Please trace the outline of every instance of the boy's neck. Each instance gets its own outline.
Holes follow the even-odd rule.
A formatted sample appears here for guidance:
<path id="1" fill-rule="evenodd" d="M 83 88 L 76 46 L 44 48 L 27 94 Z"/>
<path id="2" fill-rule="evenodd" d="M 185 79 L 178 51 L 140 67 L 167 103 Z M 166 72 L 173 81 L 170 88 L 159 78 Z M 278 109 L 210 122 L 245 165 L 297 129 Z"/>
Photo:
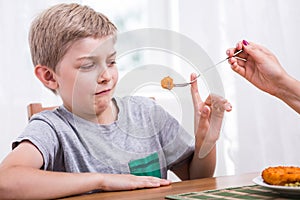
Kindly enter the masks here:
<path id="1" fill-rule="evenodd" d="M 116 104 L 113 100 L 111 100 L 108 106 L 101 112 L 95 115 L 83 115 L 78 113 L 74 110 L 70 110 L 65 104 L 64 107 L 71 112 L 79 117 L 91 122 L 98 124 L 104 125 L 108 125 L 111 124 L 117 120 L 118 116 L 118 108 Z"/>
<path id="2" fill-rule="evenodd" d="M 112 101 L 114 100 L 111 100 L 109 105 L 102 113 L 98 115 L 96 121 L 97 119 L 96 123 L 103 125 L 107 125 L 111 124 L 117 120 L 117 108 L 114 102 Z"/>

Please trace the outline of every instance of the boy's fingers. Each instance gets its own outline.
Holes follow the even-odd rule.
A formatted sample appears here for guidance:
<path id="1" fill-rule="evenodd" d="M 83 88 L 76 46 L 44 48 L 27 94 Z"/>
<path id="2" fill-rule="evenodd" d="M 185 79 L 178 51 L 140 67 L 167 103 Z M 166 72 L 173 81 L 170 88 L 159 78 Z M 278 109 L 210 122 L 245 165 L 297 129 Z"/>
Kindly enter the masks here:
<path id="1" fill-rule="evenodd" d="M 202 107 L 204 108 L 201 109 L 201 115 L 200 119 L 209 119 L 210 114 L 211 110 L 209 106 L 206 105 Z"/>
<path id="2" fill-rule="evenodd" d="M 194 73 L 192 74 L 191 75 L 191 81 L 192 81 L 195 80 L 192 84 L 191 85 L 191 90 L 193 103 L 194 105 L 197 109 L 198 111 L 199 109 L 199 107 L 202 102 L 202 100 L 199 94 L 197 82 L 198 81 L 194 79 L 198 78 L 196 77 L 198 76 Z"/>

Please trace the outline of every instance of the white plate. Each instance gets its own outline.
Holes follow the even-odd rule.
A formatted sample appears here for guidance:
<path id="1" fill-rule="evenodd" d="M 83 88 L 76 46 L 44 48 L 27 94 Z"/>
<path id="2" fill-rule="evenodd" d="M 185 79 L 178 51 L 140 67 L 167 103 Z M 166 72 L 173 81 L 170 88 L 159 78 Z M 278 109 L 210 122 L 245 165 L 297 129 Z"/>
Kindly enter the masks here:
<path id="1" fill-rule="evenodd" d="M 264 182 L 261 176 L 255 177 L 252 181 L 256 184 L 261 186 L 264 187 L 271 189 L 274 191 L 275 191 L 286 196 L 300 196 L 300 187 L 294 187 L 282 186 L 270 185 Z"/>

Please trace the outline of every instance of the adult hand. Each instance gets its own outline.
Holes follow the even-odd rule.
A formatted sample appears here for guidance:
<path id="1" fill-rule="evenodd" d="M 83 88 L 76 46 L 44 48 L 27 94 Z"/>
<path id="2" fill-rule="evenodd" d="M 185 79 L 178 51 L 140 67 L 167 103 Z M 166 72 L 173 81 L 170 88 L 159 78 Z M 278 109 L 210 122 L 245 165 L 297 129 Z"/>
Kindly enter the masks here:
<path id="1" fill-rule="evenodd" d="M 260 45 L 250 42 L 250 43 L 244 40 L 236 44 L 236 48 L 229 48 L 226 52 L 229 57 L 228 61 L 231 66 L 233 70 L 242 76 L 254 85 L 260 89 L 266 92 L 276 96 L 276 92 L 278 91 L 278 87 L 285 84 L 285 79 L 289 76 L 282 67 L 277 59 L 274 54 L 264 47 Z M 237 57 L 232 57 L 235 52 L 242 49 L 244 51 L 236 56 L 245 60 L 235 58 Z"/>

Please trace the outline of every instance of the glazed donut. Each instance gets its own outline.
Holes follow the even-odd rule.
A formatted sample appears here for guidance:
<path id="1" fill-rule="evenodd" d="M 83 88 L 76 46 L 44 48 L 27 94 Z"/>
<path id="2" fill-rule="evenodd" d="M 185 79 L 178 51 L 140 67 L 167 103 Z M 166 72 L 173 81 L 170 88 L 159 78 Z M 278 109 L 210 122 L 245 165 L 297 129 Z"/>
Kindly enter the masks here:
<path id="1" fill-rule="evenodd" d="M 278 166 L 276 167 L 269 167 L 263 170 L 262 173 L 262 177 L 264 181 L 265 182 L 271 185 L 284 185 L 286 184 L 300 182 L 300 167 L 286 166 Z"/>

